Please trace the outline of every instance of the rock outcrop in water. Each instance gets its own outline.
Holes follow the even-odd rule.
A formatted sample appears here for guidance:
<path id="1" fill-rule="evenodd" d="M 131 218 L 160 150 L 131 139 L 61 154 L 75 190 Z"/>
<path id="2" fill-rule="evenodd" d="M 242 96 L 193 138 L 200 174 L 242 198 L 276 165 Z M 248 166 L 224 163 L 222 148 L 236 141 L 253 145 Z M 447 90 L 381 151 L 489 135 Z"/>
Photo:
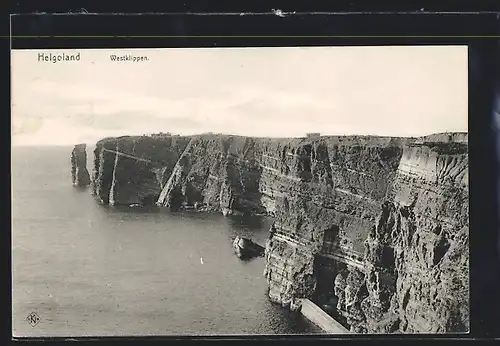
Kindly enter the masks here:
<path id="1" fill-rule="evenodd" d="M 247 259 L 264 255 L 265 248 L 255 243 L 249 239 L 237 236 L 233 242 L 233 248 L 237 256 L 242 259 Z"/>
<path id="2" fill-rule="evenodd" d="M 78 187 L 85 187 L 89 186 L 91 182 L 89 173 L 87 169 L 87 161 L 86 144 L 76 144 L 71 154 L 71 168 L 72 180 L 73 186 Z"/>
<path id="3" fill-rule="evenodd" d="M 466 133 L 432 135 L 421 138 L 399 138 L 360 136 L 277 139 L 216 135 L 108 138 L 96 143 L 93 192 L 102 204 L 154 204 L 172 209 L 193 208 L 200 210 L 215 210 L 228 215 L 236 213 L 265 213 L 275 218 L 266 246 L 264 274 L 269 284 L 269 296 L 271 300 L 294 309 L 300 306 L 300 298 L 310 298 L 322 306 L 336 304 L 336 314 L 342 317 L 353 333 L 426 333 L 465 332 L 469 329 L 468 256 L 468 146 Z"/>

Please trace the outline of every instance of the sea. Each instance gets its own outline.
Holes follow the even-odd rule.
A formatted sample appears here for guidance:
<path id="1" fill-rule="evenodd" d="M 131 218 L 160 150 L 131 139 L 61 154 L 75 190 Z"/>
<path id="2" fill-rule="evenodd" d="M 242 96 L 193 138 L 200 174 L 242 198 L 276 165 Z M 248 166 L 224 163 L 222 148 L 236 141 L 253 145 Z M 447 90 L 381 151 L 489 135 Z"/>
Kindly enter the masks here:
<path id="1" fill-rule="evenodd" d="M 173 212 L 156 207 L 146 208 L 112 207 L 98 204 L 88 189 L 72 187 L 70 161 L 71 147 L 12 147 L 12 328 L 14 337 L 142 336 L 221 335 L 235 335 L 318 334 L 322 331 L 300 315 L 271 302 L 267 295 L 267 284 L 263 274 L 265 263 L 261 257 L 243 261 L 235 256 L 231 245 L 235 235 L 245 236 L 264 246 L 271 220 L 260 216 L 224 216 L 215 213 Z M 87 146 L 88 167 L 91 172 L 93 158 L 92 147 Z"/>

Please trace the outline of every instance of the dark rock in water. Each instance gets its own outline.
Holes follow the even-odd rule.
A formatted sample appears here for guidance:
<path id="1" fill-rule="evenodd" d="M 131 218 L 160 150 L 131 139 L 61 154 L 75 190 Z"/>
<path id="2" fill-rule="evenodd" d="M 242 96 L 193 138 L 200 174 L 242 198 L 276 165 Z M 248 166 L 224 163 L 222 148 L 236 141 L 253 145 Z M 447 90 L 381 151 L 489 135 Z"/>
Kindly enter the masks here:
<path id="1" fill-rule="evenodd" d="M 302 298 L 311 299 L 317 295 L 336 295 L 337 302 L 320 299 L 319 305 L 336 306 L 337 313 L 354 333 L 465 333 L 469 331 L 469 272 L 468 133 L 443 133 L 417 138 L 358 136 L 312 136 L 305 138 L 261 138 L 226 135 L 203 134 L 190 136 L 164 135 L 106 138 L 95 144 L 93 172 L 93 193 L 101 203 L 111 205 L 156 205 L 174 210 L 193 207 L 197 210 L 219 212 L 226 215 L 265 213 L 275 219 L 266 243 L 264 273 L 269 287 L 268 294 L 272 302 L 297 310 Z M 233 248 L 240 258 L 256 253 L 248 249 L 249 241 L 236 238 Z"/>
<path id="2" fill-rule="evenodd" d="M 233 247 L 235 252 L 238 257 L 242 259 L 251 258 L 259 256 L 263 256 L 265 249 L 261 246 L 246 238 L 241 237 L 237 236 L 233 242 Z"/>
<path id="3" fill-rule="evenodd" d="M 86 144 L 77 144 L 74 148 L 71 155 L 71 166 L 72 180 L 73 186 L 78 187 L 86 187 L 90 185 L 91 181 L 89 173 L 86 166 L 87 162 Z"/>

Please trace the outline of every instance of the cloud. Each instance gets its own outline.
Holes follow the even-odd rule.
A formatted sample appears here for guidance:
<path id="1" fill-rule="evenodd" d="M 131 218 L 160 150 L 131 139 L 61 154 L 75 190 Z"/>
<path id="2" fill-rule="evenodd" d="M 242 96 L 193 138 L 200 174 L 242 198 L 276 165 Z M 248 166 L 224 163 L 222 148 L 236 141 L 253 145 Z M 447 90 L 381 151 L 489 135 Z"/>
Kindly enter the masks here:
<path id="1" fill-rule="evenodd" d="M 260 126 L 272 128 L 285 117 L 295 116 L 298 120 L 315 109 L 327 110 L 331 107 L 322 100 L 307 94 L 262 88 L 240 87 L 218 97 L 205 98 L 198 96 L 174 99 L 154 97 L 89 85 L 73 85 L 37 80 L 31 83 L 31 89 L 25 88 L 23 92 L 14 94 L 14 117 L 17 122 L 34 126 L 35 120 L 25 120 L 30 118 L 43 119 L 59 119 L 60 123 L 48 121 L 44 121 L 45 129 L 36 138 L 42 140 L 43 133 L 47 135 L 46 140 L 53 140 L 53 136 L 49 132 L 58 132 L 61 126 L 68 126 L 64 133 L 110 131 L 134 134 L 164 131 L 175 132 L 202 132 L 209 131 L 218 132 L 223 131 L 235 133 L 254 128 L 255 119 L 259 119 Z M 14 136 L 27 135 L 16 130 Z M 58 143 L 65 141 L 59 138 Z"/>
<path id="2" fill-rule="evenodd" d="M 459 69 L 467 64 L 462 54 L 432 53 L 419 54 L 416 49 L 403 53 L 396 48 L 376 51 L 368 49 L 354 50 L 321 48 L 255 49 L 237 50 L 152 50 L 145 53 L 152 57 L 150 65 L 123 65 L 109 62 L 109 52 L 83 52 L 86 58 L 93 56 L 92 63 L 80 62 L 77 69 L 68 65 L 33 65 L 30 51 L 16 52 L 12 82 L 12 133 L 14 143 L 50 144 L 99 139 L 104 136 L 158 132 L 191 133 L 210 131 L 259 136 L 299 136 L 311 131 L 332 134 L 416 135 L 445 130 L 465 130 L 467 121 L 467 72 Z"/>
<path id="3" fill-rule="evenodd" d="M 67 120 L 51 119 L 43 119 L 41 125 L 35 130 L 28 132 L 24 131 L 12 136 L 12 145 L 68 145 L 80 141 L 89 135 L 103 137 L 108 133 L 104 131 L 95 130 L 91 132 L 87 129 L 83 129 L 75 126 Z"/>

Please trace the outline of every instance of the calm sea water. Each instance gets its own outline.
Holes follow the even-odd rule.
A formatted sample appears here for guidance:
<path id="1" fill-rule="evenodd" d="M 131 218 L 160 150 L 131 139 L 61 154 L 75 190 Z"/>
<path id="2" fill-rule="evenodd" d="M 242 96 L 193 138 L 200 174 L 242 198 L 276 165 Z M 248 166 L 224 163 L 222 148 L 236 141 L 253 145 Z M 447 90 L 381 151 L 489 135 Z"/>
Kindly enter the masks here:
<path id="1" fill-rule="evenodd" d="M 98 205 L 88 191 L 72 187 L 70 173 L 70 148 L 56 147 L 52 148 L 14 148 L 12 153 L 13 207 L 12 251 L 13 289 L 13 336 L 78 336 L 212 334 L 283 334 L 321 333 L 300 315 L 292 314 L 269 301 L 266 294 L 267 285 L 263 276 L 264 258 L 258 258 L 248 261 L 240 261 L 232 252 L 231 241 L 237 235 L 247 236 L 263 246 L 267 237 L 270 220 L 260 217 L 224 217 L 217 214 L 203 214 L 190 212 L 174 213 L 158 209 L 114 208 Z M 40 322 L 33 328 L 25 318 L 33 311 L 40 317 Z M 91 150 L 88 150 L 90 163 L 92 159 Z"/>

